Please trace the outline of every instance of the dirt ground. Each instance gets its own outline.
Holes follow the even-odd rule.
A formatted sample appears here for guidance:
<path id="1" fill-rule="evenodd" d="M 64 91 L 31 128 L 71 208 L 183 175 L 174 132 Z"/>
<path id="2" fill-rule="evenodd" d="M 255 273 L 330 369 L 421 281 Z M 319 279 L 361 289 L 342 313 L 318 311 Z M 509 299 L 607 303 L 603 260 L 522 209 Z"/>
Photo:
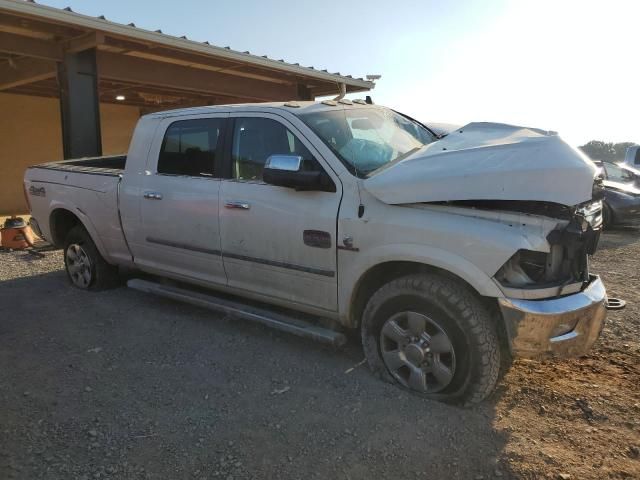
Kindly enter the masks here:
<path id="1" fill-rule="evenodd" d="M 606 234 L 591 269 L 604 277 L 610 295 L 628 300 L 626 311 L 611 312 L 604 334 L 592 353 L 584 358 L 559 362 L 517 361 L 489 402 L 466 410 L 420 399 L 374 379 L 362 363 L 362 351 L 355 341 L 339 352 L 311 342 L 240 321 L 229 320 L 197 308 L 162 300 L 124 288 L 98 293 L 78 292 L 65 281 L 60 252 L 50 252 L 42 259 L 23 252 L 0 253 L 0 479 L 298 479 L 317 478 L 346 479 L 486 479 L 495 478 L 568 479 L 640 478 L 640 230 L 621 230 Z"/>

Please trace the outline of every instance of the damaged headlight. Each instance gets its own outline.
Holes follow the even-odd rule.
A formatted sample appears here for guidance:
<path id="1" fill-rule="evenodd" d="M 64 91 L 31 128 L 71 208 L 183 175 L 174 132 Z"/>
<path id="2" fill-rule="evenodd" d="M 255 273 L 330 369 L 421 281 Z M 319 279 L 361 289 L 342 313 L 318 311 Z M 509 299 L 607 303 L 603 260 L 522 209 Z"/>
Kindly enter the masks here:
<path id="1" fill-rule="evenodd" d="M 587 223 L 595 230 L 599 229 L 602 225 L 603 220 L 602 211 L 602 200 L 598 200 L 593 202 L 586 204 L 577 209 L 576 213 L 582 216 Z"/>
<path id="2" fill-rule="evenodd" d="M 563 227 L 551 231 L 547 237 L 549 245 L 549 252 L 534 251 L 523 249 L 516 252 L 498 271 L 495 275 L 496 280 L 505 287 L 518 289 L 531 288 L 541 289 L 551 287 L 577 286 L 589 280 L 588 261 L 588 255 L 594 254 L 601 230 L 592 226 L 602 221 L 597 219 L 601 214 L 601 205 L 598 200 L 597 205 L 593 204 L 582 206 L 584 213 L 576 213 L 568 224 Z M 561 287 L 560 292 L 567 291 Z"/>
<path id="3" fill-rule="evenodd" d="M 559 262 L 553 257 L 557 257 L 557 251 L 555 256 L 550 253 L 527 250 L 522 249 L 515 253 L 501 268 L 496 274 L 495 277 L 502 285 L 515 288 L 521 288 L 529 286 L 538 285 L 542 286 L 554 280 L 552 272 L 558 268 L 553 265 Z"/>

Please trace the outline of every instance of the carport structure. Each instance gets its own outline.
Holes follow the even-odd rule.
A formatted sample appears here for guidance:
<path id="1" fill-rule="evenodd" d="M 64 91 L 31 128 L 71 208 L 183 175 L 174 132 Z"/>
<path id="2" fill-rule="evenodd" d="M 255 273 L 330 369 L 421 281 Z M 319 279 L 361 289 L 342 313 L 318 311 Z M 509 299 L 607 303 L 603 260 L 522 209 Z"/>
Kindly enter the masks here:
<path id="1" fill-rule="evenodd" d="M 375 85 L 370 81 L 254 55 L 166 34 L 112 22 L 102 17 L 92 17 L 21 0 L 0 0 L 0 170 L 0 214 L 24 211 L 21 187 L 22 174 L 26 166 L 45 161 L 126 151 L 135 122 L 140 115 L 152 111 L 189 106 L 268 101 L 307 100 L 318 96 L 338 94 L 343 88 L 347 93 L 368 91 Z"/>

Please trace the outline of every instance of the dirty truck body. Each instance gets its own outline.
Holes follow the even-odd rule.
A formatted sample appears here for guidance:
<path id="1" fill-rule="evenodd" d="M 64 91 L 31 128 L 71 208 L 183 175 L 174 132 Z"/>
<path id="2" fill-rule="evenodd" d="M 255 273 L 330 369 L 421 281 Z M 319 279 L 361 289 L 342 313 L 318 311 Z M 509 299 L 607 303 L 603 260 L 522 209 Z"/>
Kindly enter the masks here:
<path id="1" fill-rule="evenodd" d="M 48 163 L 27 169 L 24 186 L 37 230 L 49 241 L 64 248 L 67 273 L 75 287 L 93 289 L 111 285 L 118 265 L 246 299 L 248 303 L 281 307 L 336 330 L 360 329 L 369 366 L 381 377 L 429 397 L 466 403 L 482 400 L 493 390 L 501 366 L 515 356 L 579 355 L 587 351 L 600 334 L 606 315 L 606 292 L 600 279 L 588 271 L 588 256 L 595 252 L 602 221 L 595 166 L 553 133 L 501 124 L 473 123 L 438 138 L 421 124 L 383 107 L 345 101 L 203 107 L 151 114 L 140 118 L 127 155 Z"/>

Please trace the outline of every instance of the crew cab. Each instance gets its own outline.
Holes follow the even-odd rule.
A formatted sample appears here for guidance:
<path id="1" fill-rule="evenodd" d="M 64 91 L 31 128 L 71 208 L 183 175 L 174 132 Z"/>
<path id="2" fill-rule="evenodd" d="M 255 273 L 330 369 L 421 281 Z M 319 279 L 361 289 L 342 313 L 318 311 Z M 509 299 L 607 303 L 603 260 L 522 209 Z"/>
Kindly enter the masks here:
<path id="1" fill-rule="evenodd" d="M 480 401 L 492 393 L 502 367 L 516 357 L 581 355 L 597 340 L 606 318 L 606 293 L 601 279 L 589 271 L 588 256 L 595 253 L 602 221 L 596 166 L 552 132 L 501 124 L 473 123 L 456 129 L 443 138 L 409 117 L 383 107 L 345 99 L 336 101 L 230 105 L 193 108 L 144 115 L 138 122 L 127 155 L 70 160 L 33 166 L 25 172 L 25 187 L 35 228 L 45 239 L 64 249 L 65 269 L 73 286 L 90 291 L 115 285 L 119 266 L 145 273 L 144 278 L 130 280 L 129 286 L 205 306 L 218 305 L 222 310 L 252 318 L 292 332 L 342 343 L 345 331 L 359 329 L 368 364 L 378 376 L 427 397 L 466 404 Z"/>

